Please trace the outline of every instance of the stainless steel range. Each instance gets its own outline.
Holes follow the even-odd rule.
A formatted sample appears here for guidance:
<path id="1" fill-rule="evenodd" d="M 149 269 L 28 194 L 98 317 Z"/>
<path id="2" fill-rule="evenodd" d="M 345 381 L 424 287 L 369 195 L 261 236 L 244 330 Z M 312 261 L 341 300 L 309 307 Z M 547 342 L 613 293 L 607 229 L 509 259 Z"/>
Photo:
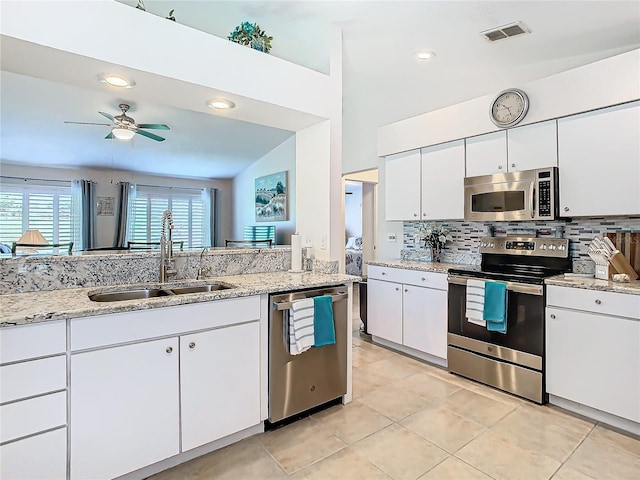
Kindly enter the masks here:
<path id="1" fill-rule="evenodd" d="M 547 399 L 544 376 L 544 349 L 545 341 L 544 312 L 546 300 L 544 278 L 572 270 L 567 239 L 509 236 L 505 237 L 486 237 L 481 240 L 480 251 L 482 258 L 480 270 L 449 269 L 448 314 L 448 367 L 449 371 L 495 387 L 539 403 L 545 403 Z M 505 282 L 508 296 L 507 319 L 507 330 L 505 334 L 488 330 L 483 326 L 470 322 L 466 317 L 466 283 L 470 279 Z"/>

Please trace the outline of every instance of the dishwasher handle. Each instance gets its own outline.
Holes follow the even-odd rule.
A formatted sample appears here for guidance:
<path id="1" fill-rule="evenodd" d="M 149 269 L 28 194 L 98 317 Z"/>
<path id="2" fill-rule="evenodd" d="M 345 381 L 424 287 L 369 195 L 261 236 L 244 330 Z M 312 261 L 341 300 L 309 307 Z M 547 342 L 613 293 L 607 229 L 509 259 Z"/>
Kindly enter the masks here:
<path id="1" fill-rule="evenodd" d="M 286 310 L 291 309 L 293 302 L 273 302 L 273 309 L 278 311 L 282 310 Z M 337 294 L 329 294 L 332 298 L 332 303 L 348 298 L 348 293 L 339 293 Z"/>

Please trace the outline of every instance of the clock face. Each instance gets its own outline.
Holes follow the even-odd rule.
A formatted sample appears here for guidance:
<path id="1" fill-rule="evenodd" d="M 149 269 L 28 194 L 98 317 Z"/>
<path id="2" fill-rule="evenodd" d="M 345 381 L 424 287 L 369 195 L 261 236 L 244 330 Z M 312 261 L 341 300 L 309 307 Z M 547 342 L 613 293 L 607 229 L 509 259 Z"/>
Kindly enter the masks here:
<path id="1" fill-rule="evenodd" d="M 515 125 L 523 119 L 527 112 L 528 108 L 528 99 L 525 93 L 519 90 L 511 89 L 500 93 L 493 103 L 491 111 L 491 119 L 496 125 L 502 127 Z"/>

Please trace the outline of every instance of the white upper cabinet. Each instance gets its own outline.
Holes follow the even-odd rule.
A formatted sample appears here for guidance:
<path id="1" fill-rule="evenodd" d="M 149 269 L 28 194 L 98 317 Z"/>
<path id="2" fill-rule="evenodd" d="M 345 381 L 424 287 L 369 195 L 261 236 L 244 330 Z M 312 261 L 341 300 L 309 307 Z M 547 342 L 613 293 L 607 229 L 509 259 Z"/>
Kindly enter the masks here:
<path id="1" fill-rule="evenodd" d="M 390 221 L 411 220 L 420 220 L 420 166 L 421 158 L 419 149 L 386 157 L 385 165 L 385 192 L 386 220 Z"/>
<path id="2" fill-rule="evenodd" d="M 469 177 L 505 173 L 507 170 L 507 144 L 506 131 L 503 130 L 466 139 L 466 176 Z"/>
<path id="3" fill-rule="evenodd" d="M 507 130 L 507 157 L 508 163 L 507 170 L 508 172 L 527 170 L 557 166 L 558 162 L 557 151 L 557 125 L 556 120 L 550 120 Z"/>
<path id="4" fill-rule="evenodd" d="M 640 214 L 640 192 L 637 187 L 640 179 L 640 102 L 630 103 L 573 116 L 558 120 L 558 151 L 560 194 L 560 214 L 568 216 L 631 215 Z"/>
<path id="5" fill-rule="evenodd" d="M 421 220 L 461 219 L 464 217 L 464 187 L 465 165 L 465 154 L 464 139 L 439 145 L 425 148 L 421 150 L 422 160 L 422 171 Z"/>

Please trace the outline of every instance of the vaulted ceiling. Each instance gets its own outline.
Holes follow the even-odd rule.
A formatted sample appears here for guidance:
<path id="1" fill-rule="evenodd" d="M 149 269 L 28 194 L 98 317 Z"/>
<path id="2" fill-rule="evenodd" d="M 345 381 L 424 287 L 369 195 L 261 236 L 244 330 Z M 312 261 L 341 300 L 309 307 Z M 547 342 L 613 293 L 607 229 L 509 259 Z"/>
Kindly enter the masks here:
<path id="1" fill-rule="evenodd" d="M 328 74 L 331 27 L 337 25 L 343 30 L 343 84 L 344 110 L 343 171 L 354 171 L 369 167 L 376 162 L 376 131 L 379 126 L 549 75 L 640 47 L 640 3 L 631 1 L 251 1 L 144 0 L 148 13 L 165 16 L 173 9 L 177 22 L 225 38 L 242 21 L 256 22 L 274 38 L 272 55 Z M 32 78 L 7 71 L 3 60 L 1 89 L 2 161 L 39 164 L 45 159 L 52 166 L 115 167 L 150 173 L 221 178 L 231 178 L 293 134 L 289 131 L 196 112 L 181 110 L 158 101 L 148 102 L 136 97 L 135 88 L 118 97 L 96 86 L 86 89 L 45 78 Z M 118 114 L 117 105 L 123 100 L 133 103 L 130 115 L 142 123 L 167 123 L 172 127 L 161 144 L 139 137 L 131 144 L 104 140 L 108 127 L 63 124 L 63 120 L 101 122 L 99 111 Z M 479 32 L 520 20 L 532 33 L 490 44 Z M 436 58 L 419 62 L 414 55 L 419 48 L 435 51 Z M 105 40 L 126 36 L 115 26 L 105 26 Z M 121 0 L 132 7 L 138 0 Z"/>

